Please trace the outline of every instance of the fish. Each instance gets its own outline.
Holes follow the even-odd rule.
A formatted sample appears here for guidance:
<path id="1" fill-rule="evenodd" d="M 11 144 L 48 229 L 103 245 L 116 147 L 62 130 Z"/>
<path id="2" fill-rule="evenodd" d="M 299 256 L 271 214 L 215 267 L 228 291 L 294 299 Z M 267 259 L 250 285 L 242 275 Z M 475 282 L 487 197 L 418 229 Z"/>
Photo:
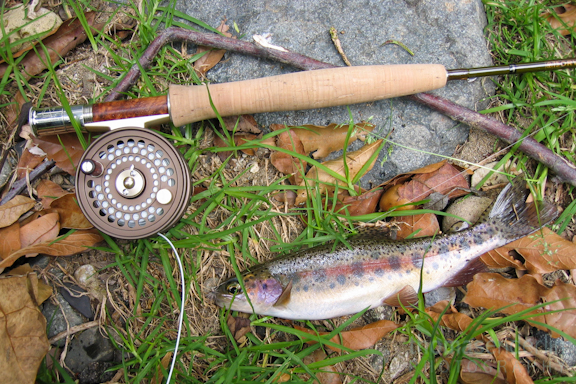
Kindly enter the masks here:
<path id="1" fill-rule="evenodd" d="M 527 191 L 524 180 L 513 179 L 500 193 L 488 214 L 484 214 L 477 224 L 459 232 L 443 234 L 432 238 L 416 238 L 400 241 L 391 240 L 387 235 L 372 231 L 351 236 L 347 240 L 349 247 L 343 243 L 334 244 L 330 243 L 300 250 L 258 265 L 241 274 L 241 283 L 235 276 L 218 286 L 213 296 L 217 305 L 237 311 L 294 320 L 323 320 L 357 313 L 367 308 L 374 308 L 384 304 L 394 306 L 415 304 L 418 300 L 418 292 L 422 281 L 422 292 L 428 292 L 443 286 L 461 286 L 471 281 L 474 274 L 487 270 L 479 257 L 486 252 L 538 231 L 557 217 L 558 211 L 554 205 L 544 202 L 526 203 Z"/>

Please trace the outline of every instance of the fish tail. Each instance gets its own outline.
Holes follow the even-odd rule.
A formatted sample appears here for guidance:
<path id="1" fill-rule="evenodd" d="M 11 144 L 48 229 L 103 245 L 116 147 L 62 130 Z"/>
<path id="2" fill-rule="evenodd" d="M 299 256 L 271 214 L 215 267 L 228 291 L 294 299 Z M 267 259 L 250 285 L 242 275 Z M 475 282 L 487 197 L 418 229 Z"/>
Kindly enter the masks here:
<path id="1" fill-rule="evenodd" d="M 500 233 L 507 239 L 512 241 L 530 234 L 547 225 L 557 217 L 558 211 L 554 205 L 542 201 L 538 202 L 525 203 L 528 193 L 525 181 L 519 178 L 514 178 L 502 191 L 496 200 L 488 217 L 489 221 L 496 222 Z"/>

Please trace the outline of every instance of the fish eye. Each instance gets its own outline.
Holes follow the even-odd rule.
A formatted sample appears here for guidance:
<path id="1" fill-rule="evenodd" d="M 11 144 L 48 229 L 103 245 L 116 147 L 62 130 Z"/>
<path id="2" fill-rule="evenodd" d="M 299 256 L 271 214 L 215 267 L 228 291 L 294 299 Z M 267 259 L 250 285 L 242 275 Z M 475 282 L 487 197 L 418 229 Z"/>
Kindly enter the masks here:
<path id="1" fill-rule="evenodd" d="M 229 284 L 228 284 L 226 288 L 227 292 L 233 295 L 241 294 L 242 293 L 242 289 L 239 283 L 237 282 L 233 282 Z"/>

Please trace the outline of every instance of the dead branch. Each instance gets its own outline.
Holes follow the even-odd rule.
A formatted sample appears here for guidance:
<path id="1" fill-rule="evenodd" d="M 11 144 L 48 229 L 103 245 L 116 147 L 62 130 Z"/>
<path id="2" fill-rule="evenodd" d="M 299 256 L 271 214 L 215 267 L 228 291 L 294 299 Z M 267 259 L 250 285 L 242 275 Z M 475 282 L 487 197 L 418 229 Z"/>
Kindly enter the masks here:
<path id="1" fill-rule="evenodd" d="M 296 53 L 274 49 L 212 33 L 202 33 L 175 27 L 171 27 L 163 31 L 156 37 L 145 51 L 140 59 L 138 64 L 134 64 L 127 74 L 104 101 L 111 101 L 116 100 L 135 83 L 140 75 L 140 67 L 147 69 L 157 54 L 164 45 L 177 41 L 183 41 L 195 44 L 268 59 L 280 62 L 304 70 L 311 70 L 337 67 L 334 65 L 319 61 Z M 576 167 L 530 137 L 522 137 L 522 133 L 512 127 L 443 98 L 425 93 L 407 96 L 410 100 L 416 101 L 444 114 L 453 119 L 478 129 L 486 131 L 511 144 L 520 141 L 518 149 L 534 159 L 542 163 L 552 170 L 561 179 L 576 187 Z"/>

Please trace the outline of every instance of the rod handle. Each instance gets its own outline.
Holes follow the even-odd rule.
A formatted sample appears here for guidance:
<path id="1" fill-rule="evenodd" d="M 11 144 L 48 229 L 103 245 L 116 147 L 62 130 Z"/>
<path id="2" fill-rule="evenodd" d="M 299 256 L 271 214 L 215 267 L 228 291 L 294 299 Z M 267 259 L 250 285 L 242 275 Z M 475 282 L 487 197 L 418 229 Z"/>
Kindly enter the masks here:
<path id="1" fill-rule="evenodd" d="M 358 66 L 324 69 L 280 75 L 256 79 L 218 84 L 185 86 L 172 84 L 169 89 L 169 98 L 171 119 L 175 126 L 181 126 L 190 123 L 216 117 L 216 113 L 210 103 L 211 99 L 217 112 L 221 116 L 311 109 L 362 103 L 434 90 L 445 86 L 447 79 L 447 72 L 444 66 L 436 64 L 411 64 L 399 65 Z"/>

